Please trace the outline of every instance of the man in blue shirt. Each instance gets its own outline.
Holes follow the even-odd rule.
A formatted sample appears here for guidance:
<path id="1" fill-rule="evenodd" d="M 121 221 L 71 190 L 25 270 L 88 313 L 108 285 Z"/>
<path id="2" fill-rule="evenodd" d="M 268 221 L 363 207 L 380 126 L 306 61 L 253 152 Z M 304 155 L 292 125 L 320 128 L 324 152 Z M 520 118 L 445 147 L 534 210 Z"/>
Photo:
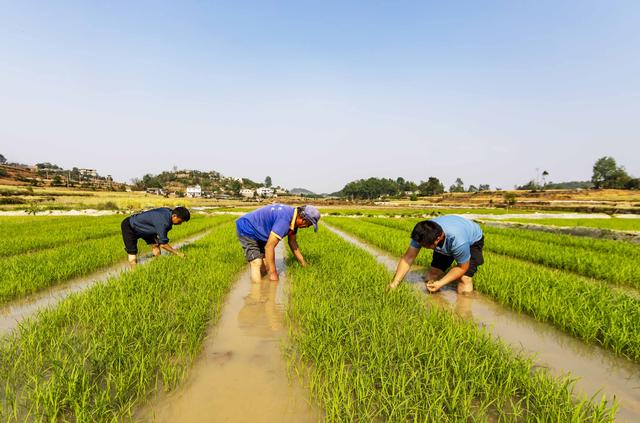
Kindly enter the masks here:
<path id="1" fill-rule="evenodd" d="M 131 268 L 135 267 L 137 263 L 137 255 L 138 251 L 137 244 L 138 239 L 142 238 L 147 244 L 152 246 L 152 251 L 154 256 L 160 256 L 161 249 L 184 258 L 184 253 L 179 252 L 169 245 L 168 233 L 172 228 L 173 225 L 177 225 L 190 220 L 190 213 L 188 209 L 184 207 L 177 207 L 173 209 L 162 207 L 135 214 L 123 220 L 121 227 L 123 239 Z"/>
<path id="2" fill-rule="evenodd" d="M 468 293 L 473 291 L 473 276 L 483 261 L 482 251 L 484 243 L 484 237 L 480 226 L 474 222 L 460 216 L 448 215 L 417 223 L 412 231 L 410 245 L 406 252 L 399 262 L 393 279 L 389 286 L 390 290 L 396 288 L 410 269 L 412 264 L 422 247 L 434 250 L 430 271 L 425 276 L 426 289 L 430 292 L 435 293 L 444 286 L 454 281 L 459 280 L 457 289 L 458 293 Z M 455 259 L 456 265 L 445 274 Z"/>
<path id="3" fill-rule="evenodd" d="M 309 228 L 312 224 L 316 232 L 320 218 L 320 213 L 315 207 L 307 205 L 296 208 L 281 204 L 272 204 L 253 211 L 241 217 L 236 221 L 237 235 L 246 257 L 251 266 L 251 278 L 253 282 L 259 282 L 264 274 L 268 273 L 270 281 L 278 281 L 279 279 L 275 264 L 275 246 L 286 236 L 291 250 L 296 259 L 303 266 L 307 265 L 299 249 L 296 239 L 297 228 Z"/>

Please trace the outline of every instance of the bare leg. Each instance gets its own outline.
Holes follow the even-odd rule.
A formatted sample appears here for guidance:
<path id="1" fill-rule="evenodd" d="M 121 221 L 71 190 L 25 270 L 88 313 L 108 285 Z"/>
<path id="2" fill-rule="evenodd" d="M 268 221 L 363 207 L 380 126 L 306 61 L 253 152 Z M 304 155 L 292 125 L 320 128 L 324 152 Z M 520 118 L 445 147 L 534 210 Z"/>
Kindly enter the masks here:
<path id="1" fill-rule="evenodd" d="M 473 292 L 473 281 L 471 277 L 467 276 L 462 276 L 459 281 L 457 290 L 458 294 L 462 294 L 469 293 Z"/>
<path id="2" fill-rule="evenodd" d="M 128 254 L 128 260 L 130 269 L 132 269 L 136 267 L 137 263 L 137 255 L 133 254 Z"/>
<path id="3" fill-rule="evenodd" d="M 156 257 L 160 256 L 161 255 L 161 251 L 159 246 L 157 245 L 152 245 L 152 254 Z"/>
<path id="4" fill-rule="evenodd" d="M 264 263 L 262 258 L 258 258 L 256 259 L 255 259 L 250 262 L 251 272 L 251 279 L 252 283 L 260 283 L 261 280 L 263 275 L 262 271 L 264 267 Z M 266 273 L 266 268 L 265 271 Z"/>
<path id="5" fill-rule="evenodd" d="M 266 262 L 264 258 L 262 261 L 262 263 L 260 269 L 261 277 L 262 277 L 266 276 L 268 272 L 267 273 Z"/>

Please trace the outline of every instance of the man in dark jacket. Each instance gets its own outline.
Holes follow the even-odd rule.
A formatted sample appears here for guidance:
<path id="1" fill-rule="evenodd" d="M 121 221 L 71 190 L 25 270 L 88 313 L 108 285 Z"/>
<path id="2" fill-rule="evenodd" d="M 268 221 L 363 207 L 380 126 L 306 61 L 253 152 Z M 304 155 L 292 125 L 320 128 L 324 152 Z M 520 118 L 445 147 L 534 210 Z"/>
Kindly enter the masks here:
<path id="1" fill-rule="evenodd" d="M 176 250 L 169 244 L 168 233 L 172 228 L 173 225 L 177 225 L 190 220 L 190 213 L 188 209 L 184 207 L 177 207 L 173 209 L 164 207 L 154 209 L 136 214 L 124 219 L 121 225 L 122 235 L 130 266 L 135 267 L 137 263 L 137 240 L 141 238 L 151 247 L 154 256 L 159 256 L 162 250 L 164 250 L 184 258 L 184 254 Z"/>

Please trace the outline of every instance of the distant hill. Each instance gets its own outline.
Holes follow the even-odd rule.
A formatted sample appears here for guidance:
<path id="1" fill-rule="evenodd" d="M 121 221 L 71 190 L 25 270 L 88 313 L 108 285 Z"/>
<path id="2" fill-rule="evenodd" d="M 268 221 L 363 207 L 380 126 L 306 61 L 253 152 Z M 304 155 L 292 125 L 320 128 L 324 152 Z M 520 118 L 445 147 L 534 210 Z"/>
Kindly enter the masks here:
<path id="1" fill-rule="evenodd" d="M 317 195 L 317 194 L 309 190 L 302 188 L 294 188 L 288 191 L 291 192 L 289 193 L 296 195 L 301 195 L 313 196 Z"/>

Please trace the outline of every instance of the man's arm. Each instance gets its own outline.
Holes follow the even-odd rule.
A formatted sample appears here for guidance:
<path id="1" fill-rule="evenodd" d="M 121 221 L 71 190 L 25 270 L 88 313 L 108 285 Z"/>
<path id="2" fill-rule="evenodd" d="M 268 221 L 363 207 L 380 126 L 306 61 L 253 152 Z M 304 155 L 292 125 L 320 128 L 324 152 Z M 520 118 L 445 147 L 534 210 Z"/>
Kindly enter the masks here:
<path id="1" fill-rule="evenodd" d="M 292 253 L 301 266 L 306 267 L 307 264 L 304 258 L 299 249 L 296 237 L 296 233 L 293 231 L 289 231 L 288 238 L 288 244 Z"/>
<path id="2" fill-rule="evenodd" d="M 470 265 L 470 261 L 457 265 L 449 270 L 440 280 L 427 283 L 427 289 L 431 292 L 436 292 L 444 286 L 452 282 L 461 278 L 468 270 Z"/>
<path id="3" fill-rule="evenodd" d="M 392 281 L 388 286 L 388 289 L 395 289 L 404 278 L 409 271 L 412 265 L 420 250 L 421 249 L 410 246 L 405 253 L 398 263 L 394 277 Z"/>
<path id="4" fill-rule="evenodd" d="M 265 246 L 265 256 L 266 266 L 268 273 L 270 281 L 278 281 L 279 279 L 275 263 L 275 248 L 281 239 L 273 232 L 271 232 Z"/>
<path id="5" fill-rule="evenodd" d="M 159 247 L 164 250 L 172 254 L 176 255 L 180 257 L 185 257 L 185 254 L 173 248 L 170 244 L 166 243 L 164 244 L 159 244 Z"/>

